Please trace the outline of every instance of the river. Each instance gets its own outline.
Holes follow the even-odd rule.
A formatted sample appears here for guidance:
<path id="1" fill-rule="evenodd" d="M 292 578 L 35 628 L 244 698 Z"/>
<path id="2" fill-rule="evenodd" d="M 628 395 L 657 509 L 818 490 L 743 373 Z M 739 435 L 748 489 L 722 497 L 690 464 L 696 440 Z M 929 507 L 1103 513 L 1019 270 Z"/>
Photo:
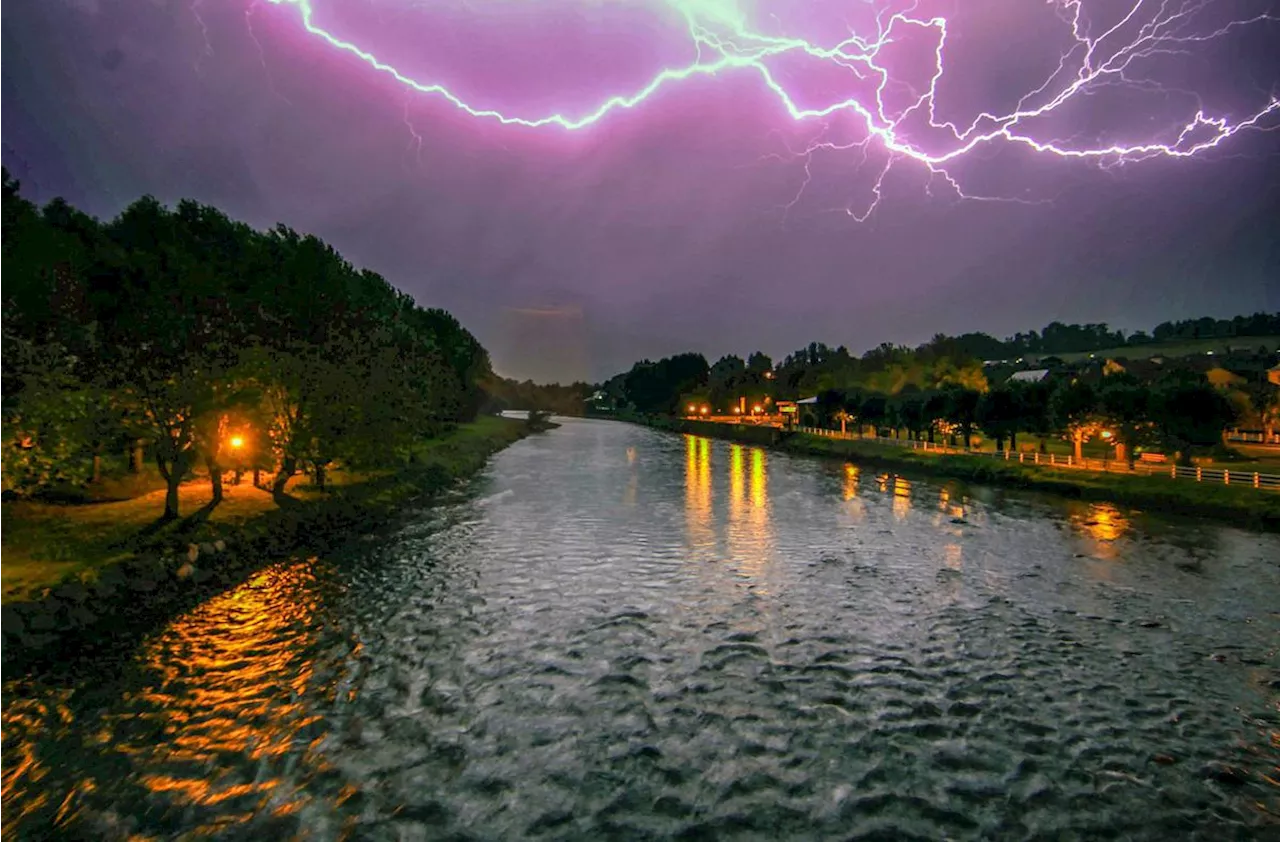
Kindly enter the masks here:
<path id="1" fill-rule="evenodd" d="M 4 677 L 3 812 L 5 838 L 493 840 L 510 839 L 1255 839 L 1280 832 L 1280 538 L 1190 520 L 1166 521 L 1117 508 L 893 477 L 844 465 L 603 421 L 566 420 L 562 428 L 509 447 L 469 486 L 389 532 L 357 537 L 323 558 L 283 560 L 160 629 L 124 658 L 39 677 Z"/>

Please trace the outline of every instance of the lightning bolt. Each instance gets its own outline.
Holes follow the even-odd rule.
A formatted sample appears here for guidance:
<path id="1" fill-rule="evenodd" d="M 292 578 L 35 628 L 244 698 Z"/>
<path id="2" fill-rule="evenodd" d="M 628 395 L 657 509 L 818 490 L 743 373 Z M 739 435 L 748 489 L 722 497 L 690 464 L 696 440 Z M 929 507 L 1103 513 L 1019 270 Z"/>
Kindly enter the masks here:
<path id="1" fill-rule="evenodd" d="M 940 118 L 938 90 L 945 76 L 949 27 L 947 17 L 918 14 L 919 0 L 895 10 L 889 4 L 874 11 L 874 34 L 860 34 L 846 23 L 847 37 L 825 47 L 803 39 L 753 30 L 731 0 L 665 0 L 681 16 L 693 48 L 693 60 L 684 66 L 663 68 L 637 91 L 611 96 L 582 113 L 521 116 L 466 102 L 442 83 L 417 81 L 386 60 L 321 26 L 313 0 L 268 0 L 274 5 L 294 9 L 305 32 L 337 51 L 349 55 L 415 93 L 437 97 L 474 118 L 525 128 L 587 129 L 611 113 L 639 107 L 662 89 L 696 77 L 713 76 L 732 71 L 755 74 L 793 122 L 839 120 L 862 135 L 855 143 L 816 141 L 792 156 L 804 159 L 804 181 L 783 214 L 795 206 L 812 180 L 811 163 L 816 152 L 836 154 L 859 147 L 864 158 L 872 141 L 885 153 L 885 162 L 872 186 L 870 202 L 862 209 L 842 208 L 852 218 L 865 221 L 881 202 L 885 180 L 897 160 L 912 160 L 964 199 L 1004 199 L 968 194 L 948 168 L 981 148 L 1003 144 L 1058 158 L 1088 160 L 1107 167 L 1159 157 L 1188 158 L 1215 148 L 1244 130 L 1275 130 L 1280 103 L 1274 88 L 1253 112 L 1238 117 L 1210 113 L 1196 93 L 1165 86 L 1139 75 L 1143 63 L 1159 57 L 1178 56 L 1242 29 L 1280 23 L 1280 15 L 1262 14 L 1197 31 L 1195 22 L 1214 0 L 1129 0 L 1114 23 L 1095 33 L 1083 0 L 1046 0 L 1071 37 L 1056 69 L 1006 112 L 979 111 L 967 124 Z M 1196 108 L 1156 137 L 1125 142 L 1095 142 L 1039 136 L 1036 123 L 1112 87 L 1185 96 Z M 806 106 L 779 78 L 777 64 L 786 56 L 836 67 L 857 83 L 874 85 L 873 92 Z M 882 55 L 889 45 L 914 37 L 932 38 L 932 71 L 927 87 L 920 91 L 893 75 Z M 892 108 L 888 102 L 904 89 L 909 94 L 907 104 Z M 783 31 L 781 19 L 769 14 L 778 31 Z"/>
<path id="2" fill-rule="evenodd" d="M 207 25 L 201 13 L 202 0 L 192 0 L 189 9 L 200 31 L 204 48 L 194 66 L 197 73 L 201 71 L 205 57 L 214 55 Z"/>
<path id="3" fill-rule="evenodd" d="M 275 86 L 271 72 L 266 59 L 266 54 L 262 44 L 258 37 L 253 25 L 253 16 L 257 6 L 258 0 L 253 0 L 246 9 L 244 13 L 245 27 L 250 39 L 254 43 L 260 63 L 267 81 L 268 89 L 277 97 L 287 105 L 293 106 L 289 99 L 279 92 Z"/>
<path id="4" fill-rule="evenodd" d="M 406 100 L 404 108 L 404 116 L 403 121 L 411 137 L 408 148 L 414 151 L 417 164 L 421 167 L 421 158 L 424 139 L 414 126 L 411 120 L 410 109 L 410 101 Z"/>

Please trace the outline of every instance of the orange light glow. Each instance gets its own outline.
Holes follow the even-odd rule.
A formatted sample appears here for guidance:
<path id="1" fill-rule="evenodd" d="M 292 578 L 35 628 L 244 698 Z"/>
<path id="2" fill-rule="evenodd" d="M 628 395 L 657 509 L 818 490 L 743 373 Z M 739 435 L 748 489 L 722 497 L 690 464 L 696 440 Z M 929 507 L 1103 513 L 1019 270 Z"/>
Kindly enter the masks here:
<path id="1" fill-rule="evenodd" d="M 1101 431 L 1101 437 L 1104 439 L 1109 439 L 1113 436 L 1112 432 L 1108 430 Z"/>
<path id="2" fill-rule="evenodd" d="M 704 406 L 700 409 L 701 414 L 705 415 L 709 413 L 709 407 L 705 406 Z"/>
<path id="3" fill-rule="evenodd" d="M 230 439 L 230 444 L 232 448 L 238 448 L 242 447 L 244 443 L 244 439 L 239 436 L 235 436 Z"/>
<path id="4" fill-rule="evenodd" d="M 762 407 L 760 405 L 757 405 L 753 406 L 753 412 L 755 413 L 759 413 L 762 411 Z"/>

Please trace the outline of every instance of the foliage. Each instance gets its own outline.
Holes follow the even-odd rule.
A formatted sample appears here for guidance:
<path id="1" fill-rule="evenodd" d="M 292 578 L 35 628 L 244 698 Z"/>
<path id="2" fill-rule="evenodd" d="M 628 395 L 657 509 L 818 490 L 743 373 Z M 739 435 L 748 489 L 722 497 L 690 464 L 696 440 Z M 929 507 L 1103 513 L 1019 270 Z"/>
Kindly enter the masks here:
<path id="1" fill-rule="evenodd" d="M 215 504 L 231 431 L 254 444 L 255 452 L 235 454 L 237 464 L 276 464 L 278 491 L 298 469 L 311 466 L 322 483 L 324 468 L 337 460 L 377 465 L 402 458 L 411 443 L 474 417 L 487 397 L 482 384 L 493 377 L 484 347 L 447 312 L 422 307 L 374 273 L 355 269 L 325 242 L 281 226 L 264 233 L 232 220 L 217 209 L 186 200 L 170 210 L 149 196 L 140 199 L 104 224 L 57 200 L 37 210 L 4 173 L 4 449 L 6 490 L 30 495 L 59 482 L 92 480 L 102 451 L 145 440 L 167 485 L 165 516 L 177 516 L 178 484 L 202 461 L 214 483 Z"/>

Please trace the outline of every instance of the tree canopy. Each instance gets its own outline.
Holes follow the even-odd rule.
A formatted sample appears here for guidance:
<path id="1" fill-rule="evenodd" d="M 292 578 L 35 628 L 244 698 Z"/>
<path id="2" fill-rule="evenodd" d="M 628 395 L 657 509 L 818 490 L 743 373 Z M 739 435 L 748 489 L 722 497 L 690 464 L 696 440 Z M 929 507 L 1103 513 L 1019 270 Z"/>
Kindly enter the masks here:
<path id="1" fill-rule="evenodd" d="M 146 442 L 169 488 L 165 514 L 177 516 L 177 486 L 199 462 L 208 468 L 217 499 L 230 435 L 252 429 L 261 453 L 277 469 L 276 490 L 305 465 L 314 469 L 321 484 L 325 467 L 337 460 L 373 463 L 398 458 L 406 444 L 474 416 L 486 399 L 483 383 L 492 376 L 487 351 L 450 314 L 421 307 L 373 272 L 356 269 L 327 243 L 283 226 L 259 232 L 211 207 L 185 200 L 172 209 L 144 196 L 108 222 L 99 222 L 58 199 L 39 209 L 25 199 L 6 171 L 3 199 L 5 489 L 25 494 L 54 483 L 87 481 L 101 449 Z"/>

